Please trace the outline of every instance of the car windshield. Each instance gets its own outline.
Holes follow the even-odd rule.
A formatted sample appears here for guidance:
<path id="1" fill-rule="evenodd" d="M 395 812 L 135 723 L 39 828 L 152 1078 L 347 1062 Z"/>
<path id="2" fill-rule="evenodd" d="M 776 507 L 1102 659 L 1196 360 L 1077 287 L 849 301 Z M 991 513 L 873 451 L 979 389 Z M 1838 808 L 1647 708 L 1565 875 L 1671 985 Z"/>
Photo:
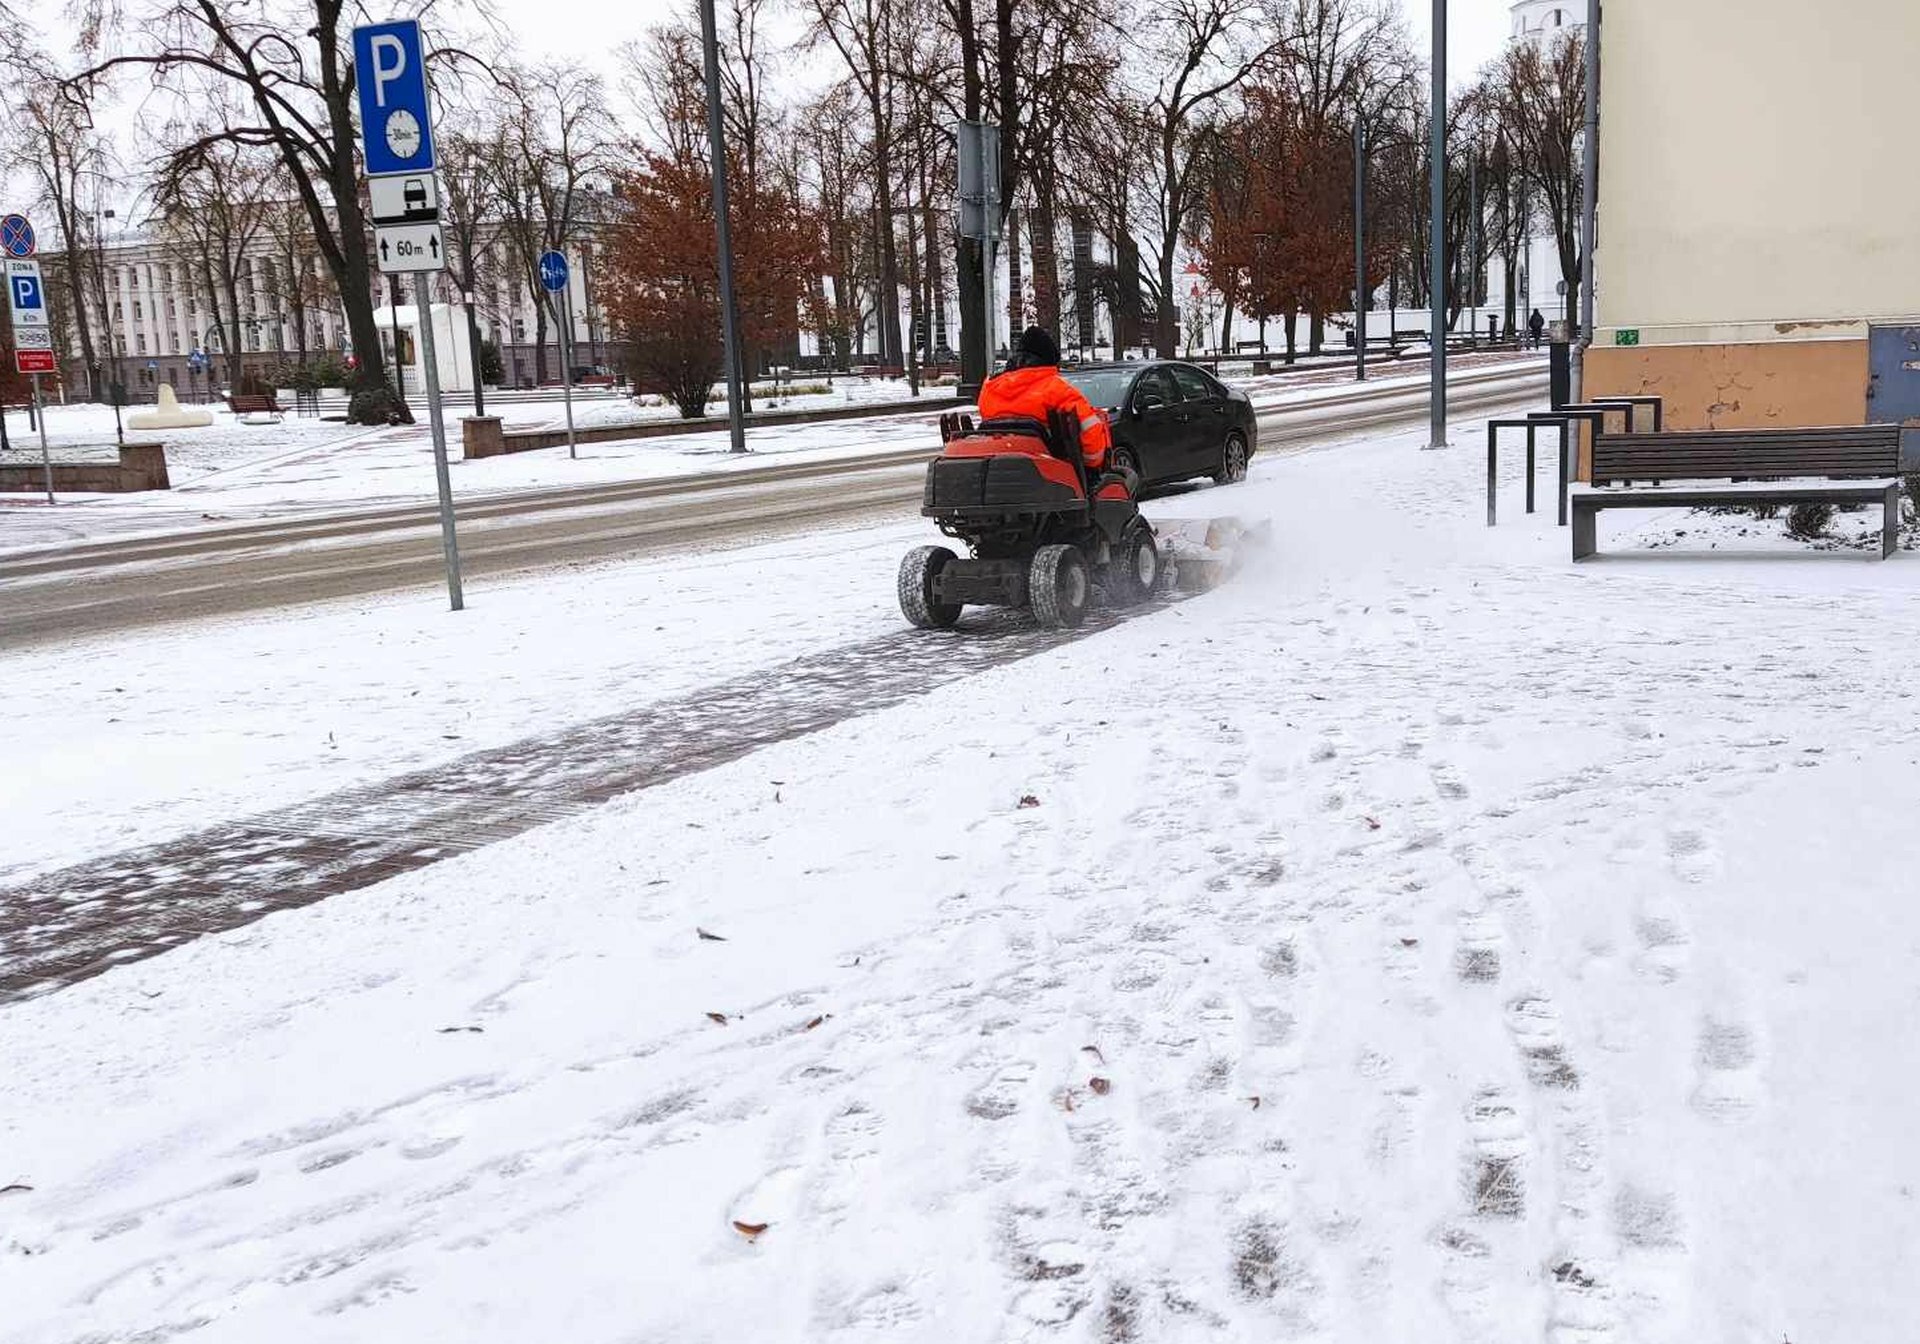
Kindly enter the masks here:
<path id="1" fill-rule="evenodd" d="M 1110 409 L 1117 408 L 1121 405 L 1128 386 L 1137 373 L 1138 369 L 1089 369 L 1063 372 L 1062 377 L 1084 394 L 1093 406 Z"/>

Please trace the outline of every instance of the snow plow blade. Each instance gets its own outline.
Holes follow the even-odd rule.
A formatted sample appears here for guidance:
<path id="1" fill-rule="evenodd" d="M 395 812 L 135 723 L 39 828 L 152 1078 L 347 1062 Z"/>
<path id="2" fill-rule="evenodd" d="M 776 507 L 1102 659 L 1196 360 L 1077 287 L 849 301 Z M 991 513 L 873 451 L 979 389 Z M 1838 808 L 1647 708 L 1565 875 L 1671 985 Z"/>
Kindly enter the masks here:
<path id="1" fill-rule="evenodd" d="M 1264 550 L 1271 542 L 1271 521 L 1250 524 L 1237 518 L 1155 521 L 1154 530 L 1163 561 L 1171 576 L 1170 583 L 1175 590 L 1191 593 L 1209 591 L 1230 579 L 1255 555 Z"/>

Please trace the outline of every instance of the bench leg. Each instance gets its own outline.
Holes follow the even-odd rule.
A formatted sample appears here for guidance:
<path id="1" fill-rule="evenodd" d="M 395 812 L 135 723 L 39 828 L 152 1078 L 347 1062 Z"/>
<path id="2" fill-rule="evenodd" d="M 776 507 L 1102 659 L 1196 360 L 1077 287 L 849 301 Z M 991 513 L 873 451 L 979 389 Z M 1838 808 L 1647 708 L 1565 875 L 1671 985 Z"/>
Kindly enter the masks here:
<path id="1" fill-rule="evenodd" d="M 1497 429 L 1490 424 L 1487 433 L 1487 525 L 1493 528 L 1496 524 L 1497 492 Z"/>
<path id="2" fill-rule="evenodd" d="M 1568 525 L 1568 502 L 1572 472 L 1570 435 L 1568 427 L 1563 421 L 1560 427 L 1558 490 L 1558 511 L 1557 526 Z"/>
<path id="3" fill-rule="evenodd" d="M 1572 560 L 1577 561 L 1592 557 L 1597 551 L 1597 534 L 1596 519 L 1597 511 L 1588 500 L 1578 499 L 1572 502 Z"/>
<path id="4" fill-rule="evenodd" d="M 1537 428 L 1529 424 L 1526 433 L 1526 478 L 1525 511 L 1530 515 L 1536 511 L 1536 492 L 1535 488 Z"/>
<path id="5" fill-rule="evenodd" d="M 1898 540 L 1900 516 L 1900 488 L 1890 486 L 1885 493 L 1883 520 L 1882 559 L 1890 558 L 1898 548 Z"/>

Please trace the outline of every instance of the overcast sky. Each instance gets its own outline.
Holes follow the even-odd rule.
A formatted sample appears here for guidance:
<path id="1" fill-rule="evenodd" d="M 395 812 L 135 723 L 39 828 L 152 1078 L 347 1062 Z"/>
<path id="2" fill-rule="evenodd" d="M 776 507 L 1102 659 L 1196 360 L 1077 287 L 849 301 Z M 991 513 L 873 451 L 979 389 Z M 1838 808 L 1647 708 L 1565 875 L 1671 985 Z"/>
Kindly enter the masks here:
<path id="1" fill-rule="evenodd" d="M 615 49 L 679 9 L 686 0 L 493 0 L 495 11 L 517 46 L 531 58 L 581 61 L 601 71 L 613 85 L 619 80 Z M 1450 83 L 1467 83 L 1479 68 L 1499 53 L 1509 33 L 1510 0 L 1449 0 Z M 57 48 L 72 44 L 67 21 L 51 4 L 27 6 L 40 27 L 42 38 Z M 1429 38 L 1432 0 L 1401 0 L 1417 49 L 1424 50 Z M 126 92 L 119 106 L 105 112 L 102 122 L 119 130 L 137 117 L 138 96 Z M 0 172 L 0 197 L 8 201 L 22 194 L 20 181 L 8 182 Z M 379 10 L 378 0 L 370 0 L 369 9 Z"/>

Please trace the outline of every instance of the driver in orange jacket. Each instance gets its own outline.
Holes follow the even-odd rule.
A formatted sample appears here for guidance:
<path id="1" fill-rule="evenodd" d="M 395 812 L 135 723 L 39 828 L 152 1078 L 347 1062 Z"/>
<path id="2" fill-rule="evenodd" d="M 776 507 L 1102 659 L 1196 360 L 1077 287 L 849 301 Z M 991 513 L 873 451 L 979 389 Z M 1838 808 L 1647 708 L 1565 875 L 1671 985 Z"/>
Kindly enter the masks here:
<path id="1" fill-rule="evenodd" d="M 1020 335 L 1014 355 L 1003 372 L 987 381 L 982 387 L 977 404 L 983 420 L 1006 416 L 1024 416 L 1046 423 L 1051 410 L 1066 409 L 1076 417 L 1080 426 L 1082 451 L 1087 467 L 1096 473 L 1104 469 L 1112 438 L 1105 416 L 1059 374 L 1060 351 L 1054 339 L 1040 327 L 1029 327 Z"/>

